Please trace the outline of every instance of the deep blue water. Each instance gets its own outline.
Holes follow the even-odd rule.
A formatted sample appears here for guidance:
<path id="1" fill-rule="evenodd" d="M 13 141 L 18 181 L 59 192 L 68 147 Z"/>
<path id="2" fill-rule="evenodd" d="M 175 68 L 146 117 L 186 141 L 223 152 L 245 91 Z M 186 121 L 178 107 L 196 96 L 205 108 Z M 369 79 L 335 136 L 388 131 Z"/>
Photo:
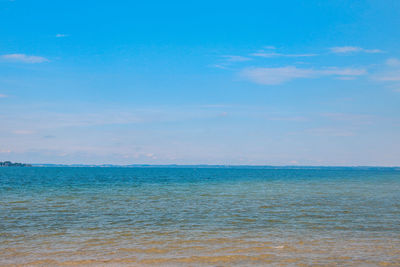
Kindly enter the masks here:
<path id="1" fill-rule="evenodd" d="M 109 262 L 125 259 L 127 264 L 146 264 L 146 260 L 158 258 L 165 260 L 164 264 L 177 264 L 183 259 L 201 255 L 217 257 L 235 256 L 230 264 L 256 264 L 261 262 L 259 251 L 252 245 L 255 241 L 271 255 L 273 262 L 283 262 L 296 259 L 305 264 L 341 262 L 347 264 L 365 264 L 400 263 L 399 251 L 400 229 L 400 171 L 395 169 L 329 168 L 313 169 L 223 168 L 0 168 L 0 264 L 33 263 L 38 260 L 55 264 L 77 260 L 92 260 L 95 265 L 98 259 Z M 188 243 L 202 244 L 204 250 L 189 249 Z M 325 248 L 328 259 L 324 260 L 316 251 Z M 193 262 L 209 265 L 210 261 L 193 258 Z"/>

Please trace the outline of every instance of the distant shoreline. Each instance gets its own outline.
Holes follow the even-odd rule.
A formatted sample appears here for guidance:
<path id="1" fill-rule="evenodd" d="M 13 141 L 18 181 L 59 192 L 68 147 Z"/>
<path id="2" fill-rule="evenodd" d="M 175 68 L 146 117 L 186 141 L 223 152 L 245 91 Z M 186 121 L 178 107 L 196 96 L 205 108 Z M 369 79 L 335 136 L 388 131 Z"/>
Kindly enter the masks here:
<path id="1" fill-rule="evenodd" d="M 279 166 L 269 165 L 237 165 L 199 164 L 190 164 L 186 165 L 174 164 L 130 164 L 126 165 L 108 164 L 61 164 L 29 163 L 20 163 L 8 161 L 0 162 L 0 167 L 72 167 L 101 168 L 219 168 L 224 169 L 228 168 L 237 169 L 336 169 L 334 170 L 343 169 L 366 169 L 364 170 L 373 169 L 396 169 L 400 170 L 400 166 L 328 166 L 286 165 Z"/>
<path id="2" fill-rule="evenodd" d="M 206 165 L 208 164 L 190 165 L 168 164 L 162 165 L 140 164 L 121 165 L 105 164 L 94 165 L 86 164 L 29 164 L 29 167 L 73 167 L 102 168 L 200 168 L 235 169 L 316 169 L 336 169 L 334 170 L 343 169 L 363 169 L 367 170 L 372 169 L 391 169 L 400 170 L 400 166 L 295 166 L 291 165 L 283 166 L 261 165 Z"/>
<path id="3" fill-rule="evenodd" d="M 10 161 L 3 161 L 5 162 L 0 162 L 0 167 L 34 167 L 30 164 L 22 163 L 15 163 L 14 161 L 14 163 Z"/>

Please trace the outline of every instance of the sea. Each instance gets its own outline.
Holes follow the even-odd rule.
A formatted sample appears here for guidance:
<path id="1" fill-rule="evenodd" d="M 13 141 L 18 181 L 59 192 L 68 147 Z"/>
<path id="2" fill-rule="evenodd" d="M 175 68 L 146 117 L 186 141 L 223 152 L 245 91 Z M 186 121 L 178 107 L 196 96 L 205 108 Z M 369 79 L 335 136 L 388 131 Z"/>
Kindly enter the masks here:
<path id="1" fill-rule="evenodd" d="M 214 168 L 200 167 L 143 167 L 139 168 L 109 167 L 2 167 L 0 171 L 0 266 L 400 266 L 400 168 L 345 168 L 323 167 L 319 168 L 225 167 Z"/>

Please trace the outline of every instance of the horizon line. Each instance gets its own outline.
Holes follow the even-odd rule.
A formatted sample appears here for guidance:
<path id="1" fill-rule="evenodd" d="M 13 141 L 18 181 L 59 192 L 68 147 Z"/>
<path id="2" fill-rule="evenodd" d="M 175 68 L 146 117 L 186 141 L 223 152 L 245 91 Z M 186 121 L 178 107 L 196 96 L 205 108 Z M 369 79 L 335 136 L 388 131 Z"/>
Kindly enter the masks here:
<path id="1" fill-rule="evenodd" d="M 32 165 L 32 167 L 60 166 L 71 167 L 133 167 L 258 167 L 281 168 L 400 168 L 400 165 L 382 166 L 384 165 L 262 165 L 240 164 L 172 164 L 149 164 L 145 163 L 141 164 L 110 164 L 106 163 L 102 164 L 88 164 L 74 163 L 70 164 L 56 163 L 24 163 L 27 164 Z"/>

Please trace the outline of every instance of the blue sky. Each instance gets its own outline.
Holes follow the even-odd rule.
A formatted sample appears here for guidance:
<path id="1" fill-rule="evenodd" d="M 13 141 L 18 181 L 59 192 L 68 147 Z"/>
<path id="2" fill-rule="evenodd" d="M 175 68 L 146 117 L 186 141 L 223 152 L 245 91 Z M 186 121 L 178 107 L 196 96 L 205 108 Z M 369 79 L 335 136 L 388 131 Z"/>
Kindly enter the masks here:
<path id="1" fill-rule="evenodd" d="M 133 164 L 137 163 L 160 164 L 246 164 L 269 165 L 400 165 L 400 2 L 395 0 L 345 1 L 186 1 L 48 1 L 0 0 L 0 160 L 38 163 Z"/>

